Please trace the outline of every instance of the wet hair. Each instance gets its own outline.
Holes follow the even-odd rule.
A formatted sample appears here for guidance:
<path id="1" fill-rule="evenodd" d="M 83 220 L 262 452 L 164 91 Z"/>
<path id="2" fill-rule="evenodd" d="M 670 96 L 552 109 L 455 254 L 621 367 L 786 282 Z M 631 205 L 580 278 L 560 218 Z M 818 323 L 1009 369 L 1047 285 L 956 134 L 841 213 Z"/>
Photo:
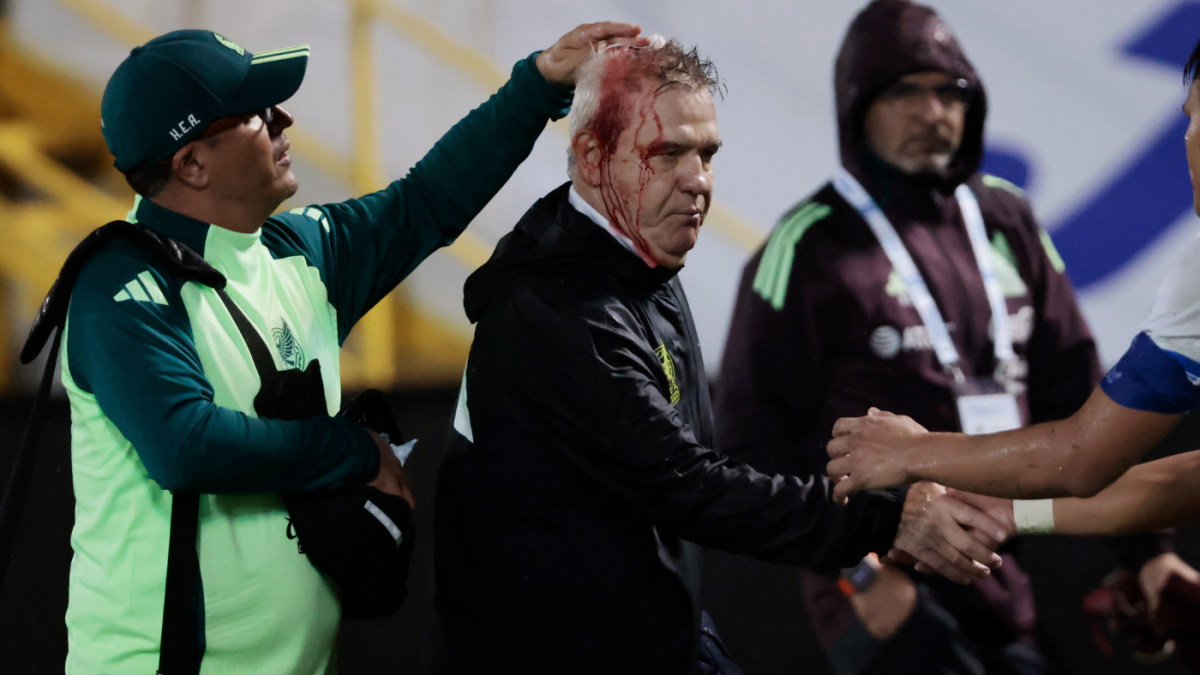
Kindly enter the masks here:
<path id="1" fill-rule="evenodd" d="M 1191 85 L 1195 80 L 1200 70 L 1200 41 L 1197 41 L 1183 69 L 1183 77 L 1185 85 Z"/>
<path id="2" fill-rule="evenodd" d="M 126 181 L 135 192 L 145 198 L 152 198 L 158 195 L 168 185 L 172 172 L 171 156 L 167 159 L 144 166 L 131 171 L 124 176 Z"/>
<path id="3" fill-rule="evenodd" d="M 572 140 L 580 130 L 589 128 L 601 108 L 602 86 L 606 75 L 620 58 L 631 65 L 630 74 L 657 81 L 662 84 L 677 82 L 693 89 L 707 89 L 710 94 L 723 96 L 725 88 L 712 61 L 700 56 L 696 46 L 688 49 L 674 39 L 668 40 L 660 35 L 653 35 L 647 48 L 631 48 L 620 45 L 607 45 L 597 51 L 580 67 L 569 120 L 569 133 Z M 573 178 L 576 160 L 573 146 L 568 146 L 568 175 Z M 634 92 L 639 83 L 626 80 L 625 84 Z"/>

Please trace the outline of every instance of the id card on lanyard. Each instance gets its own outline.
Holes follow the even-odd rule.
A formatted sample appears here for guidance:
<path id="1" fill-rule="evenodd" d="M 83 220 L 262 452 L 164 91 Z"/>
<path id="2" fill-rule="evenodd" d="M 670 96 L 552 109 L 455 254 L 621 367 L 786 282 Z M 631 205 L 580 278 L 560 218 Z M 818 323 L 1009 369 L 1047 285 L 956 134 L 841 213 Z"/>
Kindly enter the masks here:
<path id="1" fill-rule="evenodd" d="M 971 435 L 993 433 L 1021 427 L 1020 411 L 1015 396 L 1008 391 L 1007 380 L 1015 359 L 1009 327 L 1007 306 L 995 270 L 980 208 L 970 188 L 963 184 L 956 187 L 955 194 L 983 281 L 992 316 L 994 352 L 997 365 L 995 375 L 987 378 L 966 377 L 962 370 L 960 357 L 949 335 L 948 328 L 924 280 L 896 230 L 870 195 L 853 176 L 842 168 L 832 177 L 832 184 L 845 200 L 858 211 L 875 235 L 896 272 L 906 284 L 913 304 L 929 334 L 936 357 L 943 368 L 954 378 L 956 401 L 963 432 Z"/>

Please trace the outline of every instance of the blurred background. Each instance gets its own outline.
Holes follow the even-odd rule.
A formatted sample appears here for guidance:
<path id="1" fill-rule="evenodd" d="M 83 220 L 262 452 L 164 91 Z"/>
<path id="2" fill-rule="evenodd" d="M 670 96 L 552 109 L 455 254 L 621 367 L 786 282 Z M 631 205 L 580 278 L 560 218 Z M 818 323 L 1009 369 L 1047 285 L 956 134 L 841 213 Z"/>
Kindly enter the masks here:
<path id="1" fill-rule="evenodd" d="M 583 22 L 620 19 L 697 46 L 716 63 L 729 91 L 717 106 L 724 146 L 716 161 L 716 203 L 681 278 L 690 297 L 710 375 L 719 383 L 718 369 L 740 270 L 779 216 L 827 179 L 837 162 L 832 83 L 832 61 L 859 0 L 656 0 L 0 0 L 0 353 L 0 476 L 6 476 L 40 367 L 19 368 L 16 357 L 33 315 L 67 253 L 86 233 L 128 211 L 134 196 L 112 166 L 99 129 L 99 97 L 107 78 L 132 47 L 170 29 L 215 29 L 254 52 L 307 42 L 313 49 L 305 85 L 287 106 L 298 121 L 290 136 L 301 190 L 289 207 L 351 198 L 403 175 L 446 130 L 504 82 L 513 63 Z M 1173 0 L 1009 0 L 1003 3 L 931 0 L 954 30 L 989 90 L 986 170 L 1023 187 L 1067 264 L 1107 366 L 1117 360 L 1139 328 L 1165 266 L 1197 229 L 1183 148 L 1182 66 L 1200 32 L 1200 2 Z M 342 359 L 344 387 L 378 387 L 392 392 L 409 431 L 423 440 L 412 462 L 422 527 L 409 601 L 398 617 L 382 622 L 347 622 L 342 639 L 342 672 L 426 672 L 432 623 L 430 564 L 433 489 L 443 436 L 472 334 L 461 308 L 461 285 L 533 201 L 567 179 L 565 123 L 547 129 L 529 160 L 454 246 L 433 256 L 354 331 Z M 0 672 L 60 672 L 65 649 L 64 608 L 72 508 L 66 402 L 55 406 L 9 583 L 0 593 Z M 1038 591 L 1043 628 L 1059 646 L 1072 672 L 1184 672 L 1172 661 L 1152 667 L 1134 664 L 1120 640 L 1103 647 L 1078 608 L 1083 596 L 1114 565 L 1110 553 L 1093 542 L 1048 537 L 1032 543 L 1024 555 Z M 807 635 L 797 598 L 758 596 L 752 574 L 741 587 L 708 588 L 708 603 L 736 658 L 740 642 L 765 633 L 779 644 L 778 652 L 739 658 L 747 672 L 826 672 Z M 1160 452 L 1200 447 L 1200 433 L 1187 422 Z M 1183 556 L 1196 565 L 1200 535 L 1185 531 Z M 738 565 L 732 557 L 714 554 L 710 566 Z"/>

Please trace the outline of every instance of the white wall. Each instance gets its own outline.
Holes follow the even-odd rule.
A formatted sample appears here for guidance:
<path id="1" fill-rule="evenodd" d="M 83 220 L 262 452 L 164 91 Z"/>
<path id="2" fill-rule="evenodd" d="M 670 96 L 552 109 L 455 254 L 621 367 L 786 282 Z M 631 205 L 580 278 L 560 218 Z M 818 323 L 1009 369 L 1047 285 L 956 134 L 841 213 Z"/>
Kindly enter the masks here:
<path id="1" fill-rule="evenodd" d="M 506 67 L 580 23 L 604 19 L 625 20 L 699 46 L 717 65 L 728 86 L 728 96 L 717 105 L 725 145 L 716 163 L 718 199 L 767 230 L 774 219 L 827 178 L 837 158 L 832 93 L 832 63 L 843 33 L 860 2 L 820 0 L 760 0 L 749 4 L 708 0 L 592 0 L 407 0 L 402 2 Z M 1199 7 L 1179 0 L 1036 0 L 981 3 L 968 0 L 935 0 L 983 77 L 990 96 L 989 145 L 1021 155 L 1030 165 L 1030 196 L 1044 225 L 1050 230 L 1089 201 L 1153 139 L 1179 118 L 1183 94 L 1179 68 L 1124 55 L 1121 48 L 1171 12 Z M 343 152 L 350 152 L 347 9 L 339 0 L 108 0 L 109 4 L 158 32 L 181 27 L 192 17 L 254 51 L 301 43 L 313 45 L 308 80 L 290 106 L 301 124 Z M 401 176 L 446 129 L 488 94 L 459 75 L 382 28 L 376 30 L 385 128 L 381 135 L 390 175 Z M 1135 216 L 1117 224 L 1150 244 L 1106 277 L 1081 288 L 1081 299 L 1109 364 L 1121 354 L 1148 308 L 1160 271 L 1196 229 L 1196 216 L 1181 208 L 1157 236 L 1141 235 L 1155 228 Z M 17 38 L 101 87 L 127 50 L 101 35 L 53 0 L 12 0 Z M 682 275 L 693 306 L 710 370 L 718 365 L 740 268 L 750 252 L 707 230 Z M 530 159 L 472 227 L 490 241 L 497 240 L 535 199 L 564 180 L 565 139 L 547 132 Z M 461 285 L 467 271 L 441 252 L 407 282 L 422 304 L 462 324 Z M 348 197 L 339 184 L 298 161 L 304 202 Z M 1161 197 L 1138 194 L 1120 203 Z"/>

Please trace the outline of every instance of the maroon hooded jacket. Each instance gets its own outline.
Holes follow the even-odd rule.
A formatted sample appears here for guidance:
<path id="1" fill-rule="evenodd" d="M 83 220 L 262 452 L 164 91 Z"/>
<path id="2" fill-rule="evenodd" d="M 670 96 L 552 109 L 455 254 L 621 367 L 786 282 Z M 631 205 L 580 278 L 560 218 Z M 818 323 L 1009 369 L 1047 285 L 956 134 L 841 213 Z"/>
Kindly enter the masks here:
<path id="1" fill-rule="evenodd" d="M 1019 406 L 1026 424 L 1069 416 L 1082 405 L 1101 375 L 1096 349 L 1058 255 L 1017 187 L 980 172 L 987 101 L 983 85 L 945 22 L 933 10 L 901 0 L 877 0 L 861 12 L 849 28 L 836 62 L 835 81 L 841 162 L 875 198 L 904 241 L 942 313 L 968 376 L 989 376 L 995 369 L 987 296 L 953 191 L 966 181 L 978 199 L 1006 299 L 1018 369 Z M 927 332 L 902 282 L 866 222 L 828 183 L 782 218 L 768 241 L 745 266 L 723 360 L 715 408 L 718 449 L 763 471 L 799 475 L 824 474 L 827 458 L 824 448 L 837 418 L 864 415 L 871 406 L 911 416 L 932 431 L 960 431 L 951 379 L 938 363 Z M 962 145 L 942 175 L 914 177 L 896 171 L 866 149 L 862 121 L 868 105 L 885 88 L 906 74 L 934 70 L 966 79 L 971 86 Z M 1034 611 L 1029 581 L 1008 554 L 1001 571 L 967 588 L 933 577 L 920 578 L 982 648 L 1003 644 L 1032 631 Z M 808 573 L 804 590 L 819 636 L 827 648 L 858 619 L 832 582 Z"/>

